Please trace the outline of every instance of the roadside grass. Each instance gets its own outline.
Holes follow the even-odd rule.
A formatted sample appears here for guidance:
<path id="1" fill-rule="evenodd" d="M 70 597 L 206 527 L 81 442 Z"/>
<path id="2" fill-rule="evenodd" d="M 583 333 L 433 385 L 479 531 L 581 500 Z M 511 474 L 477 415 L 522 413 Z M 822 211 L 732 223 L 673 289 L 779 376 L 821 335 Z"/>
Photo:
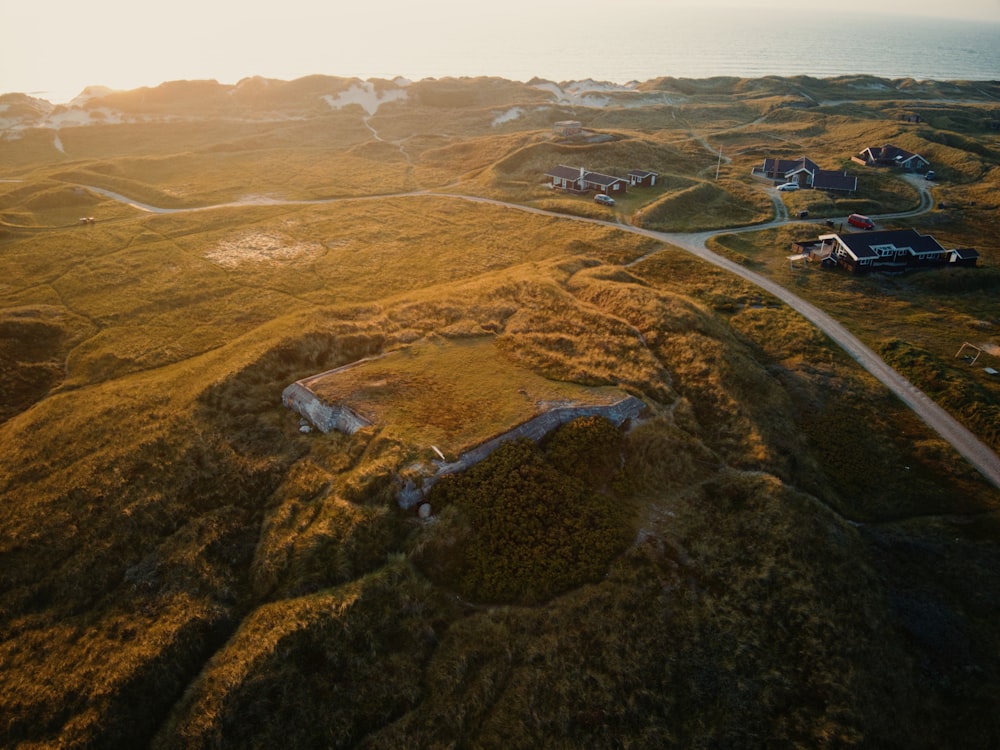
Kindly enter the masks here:
<path id="1" fill-rule="evenodd" d="M 952 414 L 957 415 L 996 452 L 1000 453 L 1000 387 L 995 382 L 997 377 L 983 374 L 982 368 L 972 369 L 966 358 L 958 359 L 957 351 L 949 360 L 921 349 L 905 341 L 891 340 L 883 343 L 879 353 L 891 365 Z M 988 355 L 983 361 L 997 364 L 997 357 Z"/>
<path id="2" fill-rule="evenodd" d="M 997 358 L 986 354 L 980 367 L 973 369 L 954 359 L 957 351 L 965 340 L 988 345 L 996 339 L 998 324 L 994 300 L 999 282 L 993 266 L 978 269 L 946 268 L 915 271 L 900 276 L 876 275 L 857 278 L 838 270 L 822 269 L 812 264 L 792 269 L 785 257 L 792 252 L 791 242 L 831 230 L 810 224 L 799 228 L 784 227 L 759 233 L 720 236 L 711 243 L 725 255 L 779 281 L 833 315 L 876 351 L 892 352 L 891 364 L 990 445 L 997 449 L 992 413 L 1000 398 L 1000 383 L 982 371 L 981 367 L 998 364 Z M 885 320 L 891 320 L 893 336 L 887 337 Z"/>
<path id="3" fill-rule="evenodd" d="M 716 227 L 739 226 L 767 221 L 773 214 L 772 204 L 766 196 L 748 187 L 742 182 L 732 179 L 719 182 L 702 182 L 677 192 L 662 197 L 640 211 L 634 218 L 639 226 L 660 231 L 683 232 L 697 231 Z"/>

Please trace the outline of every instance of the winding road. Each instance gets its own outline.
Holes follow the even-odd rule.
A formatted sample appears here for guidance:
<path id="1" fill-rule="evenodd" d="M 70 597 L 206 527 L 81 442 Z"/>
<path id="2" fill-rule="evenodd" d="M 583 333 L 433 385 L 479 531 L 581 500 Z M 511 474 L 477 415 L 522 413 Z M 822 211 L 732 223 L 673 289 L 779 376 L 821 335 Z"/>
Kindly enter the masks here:
<path id="1" fill-rule="evenodd" d="M 694 233 L 671 233 L 654 231 L 612 221 L 575 216 L 499 200 L 454 193 L 439 193 L 420 191 L 388 195 L 310 200 L 281 200 L 261 197 L 203 207 L 167 209 L 140 203 L 120 194 L 90 186 L 81 186 L 97 194 L 129 205 L 143 211 L 160 214 L 201 211 L 252 205 L 312 205 L 403 197 L 440 197 L 492 205 L 559 219 L 604 225 L 622 231 L 632 232 L 684 250 L 757 286 L 782 301 L 817 327 L 899 398 L 996 487 L 1000 489 L 1000 457 L 946 411 L 882 360 L 879 356 L 828 314 L 775 282 L 709 250 L 706 242 L 715 235 L 757 231 L 790 223 L 784 205 L 777 193 L 772 194 L 777 218 L 767 223 L 722 230 L 712 230 Z M 905 218 L 927 212 L 933 205 L 932 196 L 921 179 L 913 176 L 910 180 L 920 193 L 921 205 L 910 211 L 880 215 L 878 219 Z M 669 251 L 671 247 L 662 247 L 628 264 L 634 265 L 656 254 Z"/>

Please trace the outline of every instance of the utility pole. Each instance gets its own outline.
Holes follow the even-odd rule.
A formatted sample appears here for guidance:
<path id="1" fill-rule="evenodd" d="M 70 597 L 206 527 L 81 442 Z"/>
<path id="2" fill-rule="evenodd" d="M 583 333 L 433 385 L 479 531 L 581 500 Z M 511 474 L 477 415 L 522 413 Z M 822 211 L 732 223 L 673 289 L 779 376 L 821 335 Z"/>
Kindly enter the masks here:
<path id="1" fill-rule="evenodd" d="M 717 169 L 716 176 L 716 181 L 718 180 L 721 167 L 721 163 L 722 153 L 721 146 L 719 150 Z"/>

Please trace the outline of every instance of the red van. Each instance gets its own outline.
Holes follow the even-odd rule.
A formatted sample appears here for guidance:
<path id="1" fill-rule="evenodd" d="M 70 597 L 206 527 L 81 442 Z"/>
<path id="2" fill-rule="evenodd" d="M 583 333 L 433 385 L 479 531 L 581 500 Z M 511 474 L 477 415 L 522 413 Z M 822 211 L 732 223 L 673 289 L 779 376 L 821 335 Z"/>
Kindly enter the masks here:
<path id="1" fill-rule="evenodd" d="M 874 222 L 869 217 L 858 214 L 851 214 L 848 218 L 847 222 L 850 225 L 864 229 L 874 229 Z"/>

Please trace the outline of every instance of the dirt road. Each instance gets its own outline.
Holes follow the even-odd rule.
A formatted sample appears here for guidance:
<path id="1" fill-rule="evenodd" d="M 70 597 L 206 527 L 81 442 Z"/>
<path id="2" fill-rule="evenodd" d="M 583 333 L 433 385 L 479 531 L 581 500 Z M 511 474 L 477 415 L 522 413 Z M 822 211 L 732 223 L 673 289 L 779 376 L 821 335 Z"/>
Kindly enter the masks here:
<path id="1" fill-rule="evenodd" d="M 663 247 L 633 262 L 638 263 L 652 255 L 680 248 L 722 269 L 737 275 L 776 297 L 800 314 L 828 336 L 866 370 L 886 386 L 996 487 L 1000 489 L 1000 457 L 953 417 L 887 364 L 842 325 L 820 309 L 775 282 L 709 250 L 706 245 L 709 238 L 722 234 L 750 232 L 790 223 L 782 200 L 774 197 L 777 218 L 771 222 L 738 228 L 691 233 L 666 233 L 643 229 L 617 222 L 574 216 L 497 200 L 460 194 L 429 193 L 425 191 L 388 196 L 307 201 L 290 201 L 266 199 L 250 199 L 240 202 L 187 209 L 164 209 L 139 203 L 119 194 L 86 185 L 88 190 L 148 212 L 171 213 L 186 211 L 200 211 L 244 205 L 299 205 L 331 203 L 348 200 L 369 200 L 393 197 L 425 197 L 430 196 L 490 204 L 510 209 L 566 220 L 600 224 L 649 237 L 663 243 Z M 920 193 L 922 203 L 912 211 L 874 216 L 875 220 L 913 216 L 929 211 L 933 203 L 928 187 L 920 177 L 909 178 Z"/>

